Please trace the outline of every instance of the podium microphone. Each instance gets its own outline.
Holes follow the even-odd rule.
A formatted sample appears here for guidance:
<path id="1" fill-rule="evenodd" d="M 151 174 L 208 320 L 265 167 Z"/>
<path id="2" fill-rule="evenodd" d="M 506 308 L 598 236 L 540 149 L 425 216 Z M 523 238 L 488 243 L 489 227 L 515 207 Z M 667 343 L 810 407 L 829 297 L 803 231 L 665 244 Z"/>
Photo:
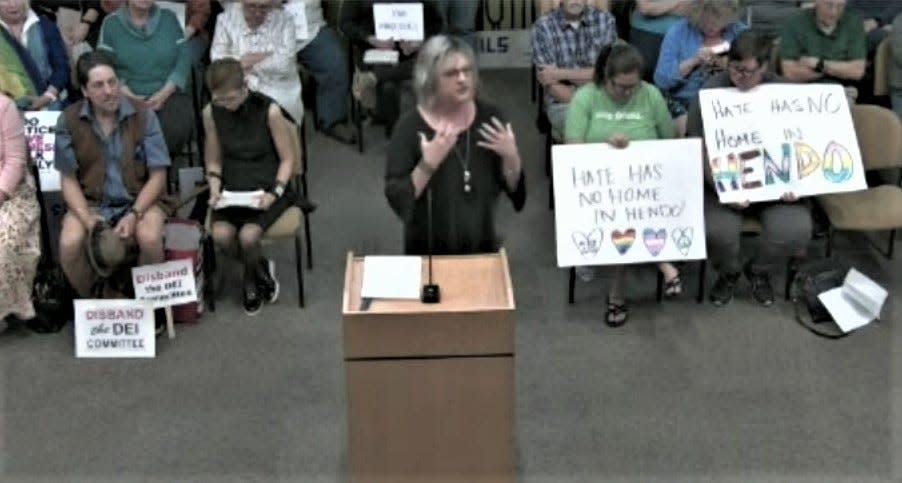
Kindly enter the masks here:
<path id="1" fill-rule="evenodd" d="M 433 256 L 433 239 L 432 216 L 432 197 L 431 186 L 427 190 L 427 219 L 428 241 L 428 283 L 422 287 L 421 302 L 429 304 L 439 303 L 441 298 L 439 286 L 433 282 L 433 272 L 432 268 Z"/>

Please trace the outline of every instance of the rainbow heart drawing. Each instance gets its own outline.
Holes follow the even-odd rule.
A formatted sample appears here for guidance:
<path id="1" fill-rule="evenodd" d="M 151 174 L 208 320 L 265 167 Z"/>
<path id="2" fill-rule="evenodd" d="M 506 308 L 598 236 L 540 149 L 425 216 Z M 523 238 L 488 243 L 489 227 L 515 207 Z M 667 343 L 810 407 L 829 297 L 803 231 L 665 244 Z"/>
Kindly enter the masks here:
<path id="1" fill-rule="evenodd" d="M 663 249 L 667 241 L 666 230 L 662 228 L 662 229 L 655 230 L 651 228 L 647 228 L 643 230 L 643 241 L 647 249 L 652 256 L 657 256 Z"/>
<path id="2" fill-rule="evenodd" d="M 636 229 L 630 228 L 622 232 L 619 230 L 614 230 L 611 235 L 611 238 L 617 251 L 622 255 L 626 253 L 630 249 L 634 242 L 636 237 Z"/>

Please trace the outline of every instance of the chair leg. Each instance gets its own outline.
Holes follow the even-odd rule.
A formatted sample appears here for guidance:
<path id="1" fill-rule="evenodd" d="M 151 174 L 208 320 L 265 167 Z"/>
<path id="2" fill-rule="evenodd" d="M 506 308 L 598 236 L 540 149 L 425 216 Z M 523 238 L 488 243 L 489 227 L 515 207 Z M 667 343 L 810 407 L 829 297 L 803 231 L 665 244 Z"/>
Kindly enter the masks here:
<path id="1" fill-rule="evenodd" d="M 352 102 L 353 115 L 356 129 L 357 129 L 358 139 L 358 149 L 359 153 L 364 153 L 364 142 L 363 119 L 362 107 L 357 99 L 353 99 Z"/>
<path id="2" fill-rule="evenodd" d="M 796 274 L 797 270 L 797 266 L 794 259 L 790 258 L 787 264 L 786 271 L 786 279 L 784 287 L 784 300 L 788 301 L 791 297 L 791 290 L 792 282 Z"/>
<path id="3" fill-rule="evenodd" d="M 885 254 L 886 258 L 891 259 L 893 258 L 894 250 L 895 237 L 897 229 L 893 229 L 890 233 L 887 250 Z"/>
<path id="4" fill-rule="evenodd" d="M 204 302 L 211 312 L 215 312 L 215 299 L 214 282 L 216 275 L 216 269 L 215 248 L 213 245 L 212 237 L 208 235 L 202 241 L 203 258 L 202 269 L 204 273 Z"/>
<path id="5" fill-rule="evenodd" d="M 699 271 L 697 293 L 696 298 L 696 302 L 700 304 L 704 301 L 706 274 L 706 269 L 707 261 L 703 259 L 699 263 Z"/>
<path id="6" fill-rule="evenodd" d="M 656 292 L 656 302 L 661 303 L 663 299 L 663 291 L 664 277 L 662 272 L 656 268 L 657 275 Z"/>
<path id="7" fill-rule="evenodd" d="M 304 224 L 305 238 L 307 261 L 307 266 L 309 270 L 313 270 L 312 248 L 310 226 L 309 216 L 304 215 Z"/>
<path id="8" fill-rule="evenodd" d="M 832 226 L 829 226 L 827 232 L 827 238 L 826 251 L 825 255 L 829 258 L 832 254 L 832 247 L 834 234 L 834 230 Z"/>
<path id="9" fill-rule="evenodd" d="M 298 285 L 298 300 L 300 308 L 305 308 L 303 272 L 302 267 L 302 254 L 300 237 L 296 233 L 294 238 L 295 248 L 295 257 L 296 273 Z"/>
<path id="10" fill-rule="evenodd" d="M 576 274 L 575 267 L 570 267 L 568 273 L 568 303 L 572 305 L 575 299 L 575 282 Z"/>

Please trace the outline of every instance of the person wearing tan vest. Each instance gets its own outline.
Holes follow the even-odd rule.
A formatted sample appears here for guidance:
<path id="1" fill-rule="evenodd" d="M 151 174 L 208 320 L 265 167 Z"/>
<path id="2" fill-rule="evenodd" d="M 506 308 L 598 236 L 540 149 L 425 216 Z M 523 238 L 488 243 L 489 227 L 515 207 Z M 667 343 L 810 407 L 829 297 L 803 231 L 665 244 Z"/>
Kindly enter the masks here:
<path id="1" fill-rule="evenodd" d="M 76 65 L 77 77 L 85 98 L 64 110 L 57 121 L 54 164 L 61 175 L 61 188 L 68 210 L 63 220 L 60 238 L 60 264 L 70 283 L 81 297 L 89 296 L 95 277 L 86 257 L 86 236 L 97 223 L 105 222 L 114 228 L 116 234 L 127 241 L 137 243 L 139 250 L 139 264 L 154 264 L 164 261 L 163 230 L 167 208 L 164 195 L 167 168 L 170 160 L 159 122 L 154 112 L 133 104 L 120 94 L 120 85 L 110 57 L 100 52 L 89 52 L 80 57 Z"/>

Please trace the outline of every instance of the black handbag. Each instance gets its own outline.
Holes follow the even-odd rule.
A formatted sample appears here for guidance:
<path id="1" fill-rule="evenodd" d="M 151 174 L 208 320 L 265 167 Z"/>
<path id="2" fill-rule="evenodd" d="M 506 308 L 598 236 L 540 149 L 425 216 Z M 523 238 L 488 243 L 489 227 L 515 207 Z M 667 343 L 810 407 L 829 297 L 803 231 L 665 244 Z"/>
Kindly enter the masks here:
<path id="1" fill-rule="evenodd" d="M 850 268 L 848 264 L 832 258 L 826 258 L 807 262 L 797 267 L 791 284 L 790 293 L 794 304 L 795 318 L 798 323 L 810 331 L 822 337 L 833 339 L 843 338 L 852 332 L 843 332 L 836 323 L 832 316 L 817 296 L 831 289 L 842 286 Z"/>

